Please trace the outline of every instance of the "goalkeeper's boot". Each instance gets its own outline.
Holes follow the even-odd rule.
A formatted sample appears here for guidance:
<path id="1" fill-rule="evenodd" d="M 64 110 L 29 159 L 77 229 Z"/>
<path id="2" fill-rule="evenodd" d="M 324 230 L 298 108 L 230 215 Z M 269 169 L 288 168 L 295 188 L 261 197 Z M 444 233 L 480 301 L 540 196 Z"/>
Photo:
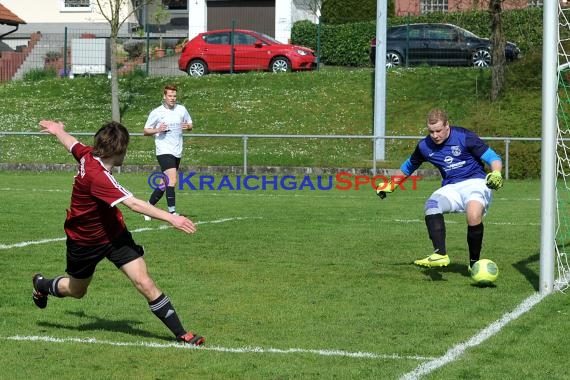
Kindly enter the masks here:
<path id="1" fill-rule="evenodd" d="M 42 309 L 46 308 L 48 299 L 48 296 L 42 293 L 37 290 L 37 285 L 36 285 L 39 280 L 43 279 L 42 275 L 38 273 L 33 276 L 33 290 L 32 294 L 33 300 L 35 304 L 38 308 Z"/>
<path id="2" fill-rule="evenodd" d="M 415 266 L 416 265 L 428 267 L 441 267 L 449 265 L 450 261 L 449 257 L 447 254 L 443 255 L 441 255 L 437 253 L 434 253 L 429 256 L 423 259 L 421 259 L 414 261 Z"/>
<path id="3" fill-rule="evenodd" d="M 177 341 L 187 344 L 188 344 L 196 346 L 200 346 L 204 344 L 205 342 L 205 338 L 201 336 L 195 334 L 191 332 L 187 332 L 187 333 L 178 337 L 177 336 Z"/>

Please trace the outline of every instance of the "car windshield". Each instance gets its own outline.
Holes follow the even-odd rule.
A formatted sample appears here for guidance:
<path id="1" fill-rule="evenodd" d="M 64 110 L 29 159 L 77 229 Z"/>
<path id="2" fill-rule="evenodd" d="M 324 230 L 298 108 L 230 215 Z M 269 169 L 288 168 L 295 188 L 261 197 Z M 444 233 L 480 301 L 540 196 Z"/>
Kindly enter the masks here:
<path id="1" fill-rule="evenodd" d="M 263 39 L 268 41 L 272 43 L 273 44 L 282 44 L 282 43 L 267 35 L 263 33 L 256 32 L 253 34 L 257 35 Z"/>

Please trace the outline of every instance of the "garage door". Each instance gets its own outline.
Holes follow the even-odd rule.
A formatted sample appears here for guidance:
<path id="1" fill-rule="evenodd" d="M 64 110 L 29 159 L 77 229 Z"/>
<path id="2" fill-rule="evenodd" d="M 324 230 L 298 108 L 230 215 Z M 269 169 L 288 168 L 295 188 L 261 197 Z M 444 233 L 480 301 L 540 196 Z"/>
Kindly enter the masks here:
<path id="1" fill-rule="evenodd" d="M 228 28 L 232 28 L 232 22 L 235 22 L 235 28 L 242 29 L 249 29 L 264 33 L 274 37 L 275 35 L 275 0 L 229 1 L 227 0 L 223 1 L 211 0 L 207 2 L 207 25 L 209 30 Z"/>

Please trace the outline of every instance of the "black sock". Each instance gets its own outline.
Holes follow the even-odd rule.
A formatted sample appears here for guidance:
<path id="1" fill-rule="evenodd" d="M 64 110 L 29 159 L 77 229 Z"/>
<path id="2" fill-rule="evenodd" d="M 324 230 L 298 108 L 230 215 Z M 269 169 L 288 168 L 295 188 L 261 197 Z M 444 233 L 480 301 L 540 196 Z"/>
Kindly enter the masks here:
<path id="1" fill-rule="evenodd" d="M 446 231 L 443 214 L 435 214 L 431 215 L 425 215 L 425 221 L 427 228 L 429 237 L 432 241 L 434 252 L 442 255 L 446 255 L 446 248 L 445 244 L 446 236 Z"/>
<path id="2" fill-rule="evenodd" d="M 176 312 L 169 299 L 165 294 L 161 294 L 158 298 L 153 301 L 149 302 L 149 306 L 151 310 L 172 332 L 176 337 L 178 337 L 185 334 L 186 332 L 182 325 Z"/>
<path id="3" fill-rule="evenodd" d="M 482 246 L 483 237 L 484 231 L 484 227 L 483 222 L 475 226 L 468 226 L 467 231 L 467 241 L 469 250 L 470 266 L 480 259 L 480 254 Z"/>
<path id="4" fill-rule="evenodd" d="M 60 294 L 57 288 L 59 282 L 64 276 L 59 276 L 53 279 L 48 279 L 44 278 L 37 281 L 36 285 L 38 291 L 45 295 L 48 294 L 59 298 L 63 298 L 64 296 Z"/>
<path id="5" fill-rule="evenodd" d="M 175 188 L 171 186 L 168 186 L 166 189 L 166 193 L 167 205 L 170 213 L 175 211 Z"/>
<path id="6" fill-rule="evenodd" d="M 155 189 L 151 195 L 151 196 L 149 199 L 149 203 L 153 205 L 157 204 L 164 194 L 164 190 L 156 189 Z"/>

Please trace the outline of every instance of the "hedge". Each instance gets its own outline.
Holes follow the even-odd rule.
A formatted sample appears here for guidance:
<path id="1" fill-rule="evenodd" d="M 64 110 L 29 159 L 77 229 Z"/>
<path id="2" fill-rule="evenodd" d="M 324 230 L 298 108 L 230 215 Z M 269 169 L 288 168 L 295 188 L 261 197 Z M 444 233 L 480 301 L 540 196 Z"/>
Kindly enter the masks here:
<path id="1" fill-rule="evenodd" d="M 293 43 L 309 47 L 318 50 L 318 40 L 320 35 L 320 62 L 327 65 L 361 67 L 372 65 L 369 57 L 370 41 L 376 33 L 376 25 L 375 21 L 350 23 L 334 25 L 324 23 L 319 26 L 307 20 L 297 22 L 293 25 L 291 39 Z M 516 43 L 524 54 L 542 48 L 542 22 L 542 8 L 527 8 L 529 9 L 503 11 L 502 15 L 503 25 L 503 31 L 507 40 Z M 491 33 L 491 23 L 489 13 L 485 11 L 471 11 L 467 12 L 437 12 L 417 16 L 397 17 L 388 18 L 388 25 L 397 25 L 409 23 L 421 23 L 425 22 L 450 23 L 464 28 L 482 37 L 488 37 Z"/>

